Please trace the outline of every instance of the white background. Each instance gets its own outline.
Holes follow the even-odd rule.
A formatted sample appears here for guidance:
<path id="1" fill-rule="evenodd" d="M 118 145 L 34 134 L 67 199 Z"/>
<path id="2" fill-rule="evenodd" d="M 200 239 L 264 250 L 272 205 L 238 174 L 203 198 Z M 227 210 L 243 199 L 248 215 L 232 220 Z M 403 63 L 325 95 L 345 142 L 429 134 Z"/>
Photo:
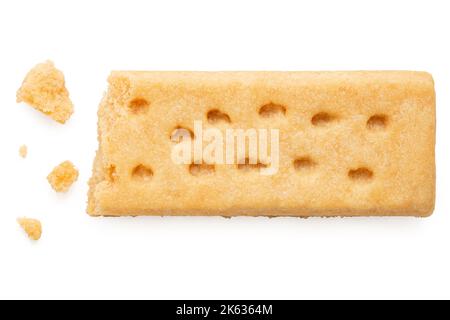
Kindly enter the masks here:
<path id="1" fill-rule="evenodd" d="M 233 298 L 238 299 L 249 298 L 450 298 L 449 126 L 450 80 L 449 9 L 446 1 L 189 1 L 0 1 L 0 298 Z M 91 218 L 85 213 L 87 184 L 96 147 L 96 109 L 106 87 L 106 78 L 112 69 L 167 70 L 316 70 L 393 69 L 424 70 L 432 73 L 436 82 L 438 123 L 437 163 L 438 169 L 437 207 L 434 215 L 428 219 L 402 218 L 303 219 L 155 217 L 135 218 Z M 36 64 L 51 58 L 65 74 L 68 88 L 75 105 L 75 114 L 65 126 L 59 125 L 26 106 L 15 102 L 15 93 L 28 70 Z M 55 165 L 67 158 L 80 168 L 80 178 L 67 195 L 53 193 L 45 178 Z M 44 230 L 42 239 L 36 243 L 30 242 L 16 222 L 18 216 L 41 218 Z M 21 160 L 17 151 L 22 143 L 29 146 L 29 157 Z"/>

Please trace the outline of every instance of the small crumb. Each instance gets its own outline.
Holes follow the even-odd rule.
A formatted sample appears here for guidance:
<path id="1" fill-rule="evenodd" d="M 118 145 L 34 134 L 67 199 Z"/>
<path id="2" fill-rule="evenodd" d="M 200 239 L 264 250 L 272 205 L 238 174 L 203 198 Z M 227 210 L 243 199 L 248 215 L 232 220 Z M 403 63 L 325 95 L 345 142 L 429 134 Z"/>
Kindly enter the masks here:
<path id="1" fill-rule="evenodd" d="M 73 112 L 73 105 L 69 97 L 69 94 L 65 86 L 65 79 L 63 73 L 54 66 L 53 62 L 48 61 L 37 65 L 27 74 L 20 88 L 17 92 L 17 102 L 24 102 L 30 105 L 39 111 L 49 116 L 54 120 L 63 124 L 69 119 Z"/>
<path id="2" fill-rule="evenodd" d="M 22 158 L 26 158 L 28 151 L 27 147 L 26 145 L 22 145 L 19 149 L 19 154 Z"/>
<path id="3" fill-rule="evenodd" d="M 40 239 L 41 237 L 42 232 L 42 228 L 41 224 L 39 220 L 27 218 L 23 217 L 24 218 L 18 218 L 17 221 L 19 224 L 27 234 L 29 238 L 36 241 Z"/>
<path id="4" fill-rule="evenodd" d="M 51 173 L 46 177 L 52 187 L 56 192 L 67 192 L 72 184 L 77 180 L 78 176 L 78 171 L 73 164 L 69 161 L 63 162 L 53 169 Z"/>

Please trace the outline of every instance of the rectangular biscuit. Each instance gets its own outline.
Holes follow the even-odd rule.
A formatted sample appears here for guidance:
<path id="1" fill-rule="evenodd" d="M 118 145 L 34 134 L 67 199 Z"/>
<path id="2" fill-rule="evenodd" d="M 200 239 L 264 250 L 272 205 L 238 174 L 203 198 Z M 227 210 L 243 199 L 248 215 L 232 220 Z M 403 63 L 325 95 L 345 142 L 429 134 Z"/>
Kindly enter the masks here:
<path id="1" fill-rule="evenodd" d="M 99 108 L 99 146 L 90 183 L 88 214 L 95 216 L 146 215 L 295 216 L 367 216 L 371 215 L 428 216 L 433 212 L 435 199 L 435 96 L 433 79 L 428 73 L 403 71 L 363 71 L 359 72 L 113 72 L 109 78 L 109 88 Z M 254 130 L 261 138 L 263 130 L 268 129 L 268 141 L 279 141 L 267 148 L 268 158 L 250 152 L 250 134 L 242 158 L 236 150 L 230 157 L 236 163 L 199 161 L 198 155 L 205 157 L 207 141 L 203 133 L 215 128 L 224 138 L 231 129 Z M 180 128 L 189 133 L 189 139 L 179 141 L 191 147 L 190 163 L 176 163 L 173 156 L 174 146 L 181 146 L 172 137 Z M 274 167 L 278 156 L 278 164 L 273 173 L 263 173 L 264 168 Z"/>

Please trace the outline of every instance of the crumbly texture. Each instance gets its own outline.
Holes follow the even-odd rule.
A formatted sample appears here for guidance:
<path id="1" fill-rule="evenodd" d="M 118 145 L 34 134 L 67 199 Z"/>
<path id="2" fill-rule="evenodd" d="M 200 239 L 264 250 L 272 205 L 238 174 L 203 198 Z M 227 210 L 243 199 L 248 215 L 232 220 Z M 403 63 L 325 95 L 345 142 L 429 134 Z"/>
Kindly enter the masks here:
<path id="1" fill-rule="evenodd" d="M 19 149 L 19 154 L 22 158 L 26 158 L 28 153 L 28 149 L 26 145 L 22 145 Z"/>
<path id="2" fill-rule="evenodd" d="M 27 234 L 29 238 L 36 241 L 40 239 L 42 234 L 42 228 L 41 223 L 39 220 L 27 218 L 18 218 L 17 220 L 19 224 Z"/>
<path id="3" fill-rule="evenodd" d="M 52 170 L 52 172 L 48 175 L 47 179 L 52 187 L 56 192 L 67 192 L 71 186 L 77 179 L 79 174 L 78 171 L 73 164 L 69 161 L 65 161 L 60 164 Z"/>
<path id="4" fill-rule="evenodd" d="M 73 112 L 73 105 L 69 97 L 69 94 L 65 86 L 65 81 L 63 73 L 55 67 L 51 61 L 47 61 L 47 62 L 36 65 L 26 76 L 20 88 L 17 93 L 17 102 L 25 102 L 41 112 L 49 116 L 56 121 L 60 123 L 64 123 L 69 119 Z"/>
<path id="5" fill-rule="evenodd" d="M 435 96 L 433 79 L 428 73 L 403 71 L 372 71 L 368 72 L 113 72 L 109 79 L 110 86 L 99 108 L 99 146 L 90 183 L 88 213 L 95 216 L 146 215 L 209 215 L 232 216 L 240 215 L 265 216 L 367 216 L 371 215 L 428 216 L 433 212 L 435 200 Z M 193 131 L 194 120 L 203 120 L 203 127 L 232 128 L 274 128 L 280 130 L 280 166 L 277 174 L 269 176 L 260 174 L 253 166 L 243 170 L 237 165 L 219 165 L 203 168 L 187 165 L 177 165 L 171 161 L 171 132 L 179 126 Z"/>

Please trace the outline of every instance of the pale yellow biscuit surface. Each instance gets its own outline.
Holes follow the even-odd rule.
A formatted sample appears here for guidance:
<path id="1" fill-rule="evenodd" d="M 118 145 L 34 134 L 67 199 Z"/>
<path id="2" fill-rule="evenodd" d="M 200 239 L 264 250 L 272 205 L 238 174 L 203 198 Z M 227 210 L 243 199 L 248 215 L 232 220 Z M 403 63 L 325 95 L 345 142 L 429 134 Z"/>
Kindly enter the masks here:
<path id="1" fill-rule="evenodd" d="M 48 181 L 52 187 L 56 192 L 67 192 L 73 183 L 77 180 L 79 173 L 75 166 L 69 161 L 64 161 L 53 169 L 51 173 L 47 177 Z"/>
<path id="2" fill-rule="evenodd" d="M 47 61 L 47 62 L 39 64 L 29 71 L 17 93 L 17 102 L 25 102 L 41 112 L 49 116 L 54 120 L 60 123 L 64 123 L 69 119 L 73 112 L 73 105 L 69 97 L 69 94 L 65 86 L 65 81 L 63 73 L 55 67 L 51 61 Z"/>
<path id="3" fill-rule="evenodd" d="M 394 71 L 375 71 L 371 72 L 113 72 L 109 79 L 110 87 L 99 108 L 99 146 L 90 183 L 88 211 L 91 215 L 192 215 L 335 216 L 397 215 L 428 216 L 433 212 L 435 197 L 435 96 L 433 79 L 429 74 L 422 72 Z M 232 165 L 176 165 L 171 158 L 173 143 L 169 137 L 175 128 L 185 128 L 192 132 L 194 120 L 202 120 L 205 128 L 267 128 L 278 129 L 280 134 L 279 171 L 273 175 L 261 175 L 256 167 Z"/>

